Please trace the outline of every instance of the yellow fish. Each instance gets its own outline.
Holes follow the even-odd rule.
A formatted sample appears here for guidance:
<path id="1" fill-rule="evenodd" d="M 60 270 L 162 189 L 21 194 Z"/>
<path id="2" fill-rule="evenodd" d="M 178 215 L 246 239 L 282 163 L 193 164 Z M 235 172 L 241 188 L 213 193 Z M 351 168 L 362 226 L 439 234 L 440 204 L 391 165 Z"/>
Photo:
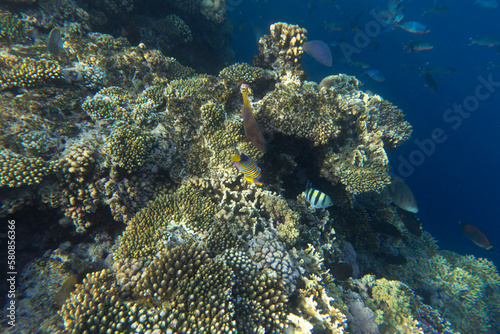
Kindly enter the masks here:
<path id="1" fill-rule="evenodd" d="M 244 154 L 240 155 L 233 155 L 232 160 L 235 166 L 238 170 L 244 174 L 244 178 L 248 181 L 260 186 L 264 185 L 261 181 L 261 169 L 257 165 L 253 159 Z"/>

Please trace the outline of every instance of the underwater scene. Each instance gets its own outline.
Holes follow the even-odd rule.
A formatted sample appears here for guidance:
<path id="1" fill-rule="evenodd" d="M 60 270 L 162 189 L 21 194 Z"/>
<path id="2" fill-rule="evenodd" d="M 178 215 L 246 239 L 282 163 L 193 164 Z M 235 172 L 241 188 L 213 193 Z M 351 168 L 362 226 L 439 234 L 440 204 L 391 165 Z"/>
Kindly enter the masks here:
<path id="1" fill-rule="evenodd" d="M 358 0 L 292 0 L 288 2 L 261 0 L 5 0 L 0 2 L 0 289 L 0 333 L 183 333 L 444 334 L 500 333 L 500 297 L 498 208 L 500 204 L 500 29 L 498 0 Z"/>

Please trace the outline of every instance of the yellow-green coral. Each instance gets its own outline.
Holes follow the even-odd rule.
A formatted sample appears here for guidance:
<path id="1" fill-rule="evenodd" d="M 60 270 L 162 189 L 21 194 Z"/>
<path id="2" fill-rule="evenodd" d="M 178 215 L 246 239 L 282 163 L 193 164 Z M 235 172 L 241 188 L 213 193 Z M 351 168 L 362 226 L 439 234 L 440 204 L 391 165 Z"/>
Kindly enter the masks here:
<path id="1" fill-rule="evenodd" d="M 265 70 L 261 68 L 251 66 L 246 63 L 237 63 L 227 67 L 223 69 L 219 72 L 219 78 L 228 80 L 233 82 L 238 86 L 243 83 L 252 83 L 260 79 L 267 78 L 274 78 L 275 74 L 269 70 Z"/>
<path id="2" fill-rule="evenodd" d="M 95 121 L 103 119 L 124 120 L 124 121 L 132 119 L 133 116 L 131 111 L 126 109 L 126 105 L 133 103 L 133 97 L 124 90 L 118 87 L 113 86 L 102 89 L 92 98 L 85 101 L 82 105 L 82 109 Z"/>
<path id="3" fill-rule="evenodd" d="M 134 263 L 130 261 L 120 261 L 120 271 L 116 273 L 109 270 L 89 274 L 77 288 L 60 312 L 64 327 L 56 333 L 92 333 L 111 332 L 126 333 L 135 332 L 162 333 L 256 333 L 282 333 L 286 323 L 286 309 L 287 297 L 284 293 L 281 282 L 267 274 L 266 270 L 258 270 L 244 252 L 229 250 L 213 258 L 198 245 L 173 247 L 162 254 L 158 254 L 141 275 L 128 276 L 123 273 L 134 269 L 122 268 Z M 128 284 L 133 279 L 138 279 L 137 284 Z"/>
<path id="4" fill-rule="evenodd" d="M 106 150 L 116 164 L 129 172 L 133 172 L 139 169 L 148 163 L 151 151 L 156 142 L 155 138 L 150 134 L 138 127 L 125 124 L 123 124 L 116 127 L 107 141 Z"/>
<path id="5" fill-rule="evenodd" d="M 115 254 L 115 258 L 124 258 L 128 257 L 141 258 L 148 258 L 153 256 L 161 246 L 161 241 L 167 239 L 169 234 L 168 230 L 176 226 L 182 229 L 192 229 L 200 231 L 207 231 L 213 223 L 215 214 L 217 210 L 217 206 L 211 202 L 210 198 L 204 195 L 200 190 L 193 186 L 182 186 L 175 193 L 171 194 L 158 196 L 155 200 L 152 201 L 133 218 L 120 238 L 120 244 L 119 248 Z"/>
<path id="6" fill-rule="evenodd" d="M 428 291 L 434 295 L 431 299 L 435 308 L 462 333 L 488 333 L 492 330 L 498 330 L 500 326 L 498 319 L 499 311 L 496 306 L 500 301 L 499 286 L 500 282 L 498 272 L 491 262 L 471 256 L 466 257 L 449 251 L 440 251 L 431 257 L 425 256 L 420 256 L 410 259 L 403 272 L 395 273 L 415 288 L 426 286 Z M 468 317 L 462 317 L 465 313 Z"/>
<path id="7" fill-rule="evenodd" d="M 0 41 L 5 41 L 9 43 L 24 42 L 30 39 L 33 29 L 26 21 L 20 19 L 15 15 L 9 12 L 0 9 Z"/>
<path id="8" fill-rule="evenodd" d="M 386 332 L 393 333 L 423 334 L 422 325 L 414 319 L 413 314 L 415 312 L 414 301 L 416 298 L 412 290 L 402 282 L 389 280 L 383 278 L 377 279 L 372 275 L 366 275 L 361 280 L 362 284 L 369 288 L 369 298 L 365 304 L 375 312 L 375 321 L 381 328 L 385 328 Z"/>
<path id="9" fill-rule="evenodd" d="M 40 158 L 29 158 L 18 155 L 3 148 L 0 152 L 0 187 L 19 187 L 23 185 L 31 185 L 40 183 L 46 177 L 54 173 L 54 163 L 50 162 L 47 162 Z"/>
<path id="10" fill-rule="evenodd" d="M 307 30 L 296 25 L 293 25 L 282 22 L 278 22 L 270 25 L 270 34 L 262 37 L 259 41 L 259 55 L 255 56 L 253 61 L 254 65 L 264 68 L 272 69 L 276 71 L 281 78 L 287 76 L 297 79 L 305 77 L 305 72 L 302 70 L 301 63 L 303 52 L 302 46 L 306 39 Z"/>
<path id="11" fill-rule="evenodd" d="M 201 130 L 205 143 L 205 146 L 209 148 L 211 153 L 210 160 L 210 167 L 215 168 L 231 168 L 231 159 L 232 155 L 238 153 L 236 150 L 236 145 L 244 140 L 243 126 L 241 121 L 237 120 L 226 120 L 227 116 L 223 106 L 209 101 L 200 108 L 201 113 L 201 117 L 204 121 Z"/>
<path id="12" fill-rule="evenodd" d="M 345 187 L 346 191 L 353 196 L 372 191 L 380 193 L 390 182 L 390 177 L 388 173 L 390 167 L 378 165 L 374 163 L 365 163 L 363 167 L 359 167 L 346 162 L 336 163 L 333 168 L 330 164 L 333 161 L 325 159 L 323 166 L 321 168 L 322 175 L 328 179 L 333 180 L 337 177 Z M 328 171 L 333 169 L 335 174 L 331 175 Z"/>
<path id="13" fill-rule="evenodd" d="M 12 88 L 29 88 L 41 86 L 52 82 L 56 82 L 64 77 L 57 62 L 41 59 L 23 58 L 15 56 L 4 56 L 0 58 L 0 90 Z"/>

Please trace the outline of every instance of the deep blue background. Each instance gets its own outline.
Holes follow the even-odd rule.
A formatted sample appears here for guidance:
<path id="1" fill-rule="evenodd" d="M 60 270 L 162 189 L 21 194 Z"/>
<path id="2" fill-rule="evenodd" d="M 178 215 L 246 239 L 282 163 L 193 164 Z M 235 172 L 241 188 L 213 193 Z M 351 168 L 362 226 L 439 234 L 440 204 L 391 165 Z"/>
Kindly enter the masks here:
<path id="1" fill-rule="evenodd" d="M 473 5 L 473 0 L 460 2 L 448 0 L 437 3 L 451 8 L 447 13 L 422 15 L 424 10 L 433 6 L 435 1 L 403 1 L 405 18 L 401 22 L 419 21 L 431 30 L 428 34 L 412 34 L 399 28 L 383 33 L 372 39 L 369 45 L 358 55 L 353 55 L 353 60 L 364 61 L 371 65 L 370 69 L 380 70 L 387 80 L 377 83 L 367 76 L 361 76 L 364 70 L 334 61 L 334 65 L 330 68 L 323 66 L 306 54 L 303 59 L 303 66 L 307 72 L 310 80 L 318 82 L 325 76 L 341 73 L 353 75 L 364 82 L 363 89 L 375 92 L 399 107 L 404 111 L 414 130 L 411 140 L 395 151 L 390 153 L 391 164 L 397 173 L 399 157 L 407 159 L 417 147 L 414 140 L 428 140 L 433 129 L 442 128 L 448 139 L 443 143 L 436 145 L 435 151 L 424 160 L 406 180 L 416 196 L 420 210 L 418 214 L 424 229 L 433 235 L 441 248 L 488 258 L 500 265 L 500 255 L 486 251 L 473 244 L 461 231 L 457 223 L 461 220 L 475 225 L 485 233 L 493 246 L 500 248 L 499 204 L 500 136 L 500 86 L 455 130 L 443 120 L 443 114 L 455 104 L 461 104 L 467 96 L 474 95 L 480 76 L 486 79 L 491 75 L 493 81 L 500 82 L 500 68 L 486 69 L 488 62 L 492 60 L 500 64 L 500 54 L 496 47 L 469 45 L 469 38 L 500 35 L 500 8 L 486 9 Z M 234 25 L 233 47 L 236 51 L 236 61 L 251 63 L 254 55 L 258 53 L 257 41 L 260 34 L 268 33 L 270 24 L 281 21 L 307 28 L 309 40 L 319 39 L 328 43 L 342 39 L 353 45 L 354 34 L 351 29 L 351 22 L 360 11 L 365 11 L 357 23 L 363 30 L 368 22 L 375 21 L 369 12 L 376 7 L 387 8 L 388 1 L 356 1 L 340 0 L 331 3 L 316 1 L 317 7 L 308 17 L 308 2 L 297 0 L 288 1 L 289 6 L 252 0 L 229 0 L 228 15 Z M 403 68 L 400 64 L 415 61 L 430 62 L 431 66 L 441 65 L 452 66 L 458 70 L 455 74 L 434 76 L 439 88 L 437 92 L 431 92 L 425 85 L 424 80 L 416 68 Z M 413 40 L 427 40 L 435 46 L 432 50 L 409 53 L 402 50 L 402 43 Z M 344 30 L 338 33 L 325 30 L 324 21 L 337 21 L 343 23 Z M 372 51 L 376 43 L 380 43 L 378 50 Z"/>

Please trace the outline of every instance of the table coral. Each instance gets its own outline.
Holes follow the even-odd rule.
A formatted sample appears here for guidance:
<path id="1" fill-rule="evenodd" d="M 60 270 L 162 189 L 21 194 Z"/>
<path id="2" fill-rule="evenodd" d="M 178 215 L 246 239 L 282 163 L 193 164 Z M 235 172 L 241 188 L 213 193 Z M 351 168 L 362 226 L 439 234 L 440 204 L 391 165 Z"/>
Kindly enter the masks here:
<path id="1" fill-rule="evenodd" d="M 333 166 L 330 165 L 332 161 L 324 159 L 321 172 L 323 176 L 329 176 L 331 172 L 326 172 L 323 170 L 334 170 L 334 177 L 339 178 L 341 183 L 345 185 L 346 191 L 355 196 L 363 193 L 374 192 L 381 192 L 391 181 L 389 174 L 389 167 L 379 165 L 372 163 L 367 163 L 362 167 L 358 167 L 347 162 L 342 162 Z M 327 179 L 333 180 L 331 176 Z"/>
<path id="2" fill-rule="evenodd" d="M 259 80 L 273 79 L 277 76 L 274 72 L 257 67 L 251 66 L 245 63 L 236 63 L 227 67 L 226 67 L 219 72 L 219 78 L 228 80 L 234 83 L 238 87 L 243 83 L 251 84 Z"/>

